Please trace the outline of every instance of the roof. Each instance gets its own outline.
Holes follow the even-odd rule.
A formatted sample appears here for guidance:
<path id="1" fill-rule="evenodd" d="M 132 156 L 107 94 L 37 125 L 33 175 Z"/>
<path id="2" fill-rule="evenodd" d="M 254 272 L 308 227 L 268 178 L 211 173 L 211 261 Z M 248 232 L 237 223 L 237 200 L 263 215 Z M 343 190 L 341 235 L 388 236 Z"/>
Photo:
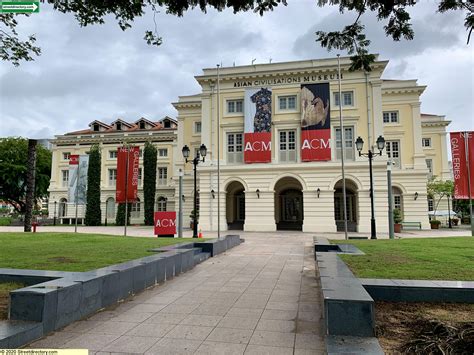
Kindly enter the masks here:
<path id="1" fill-rule="evenodd" d="M 74 135 L 97 134 L 97 133 L 104 134 L 120 132 L 147 131 L 157 131 L 165 128 L 161 122 L 166 119 L 169 119 L 177 124 L 176 120 L 165 115 L 165 117 L 155 122 L 149 120 L 143 117 L 134 122 L 127 122 L 120 118 L 114 120 L 111 124 L 107 124 L 97 120 L 92 121 L 89 125 L 90 128 L 66 133 L 65 135 Z M 140 129 L 139 124 L 142 120 L 143 121 L 147 122 L 152 128 Z M 124 125 L 129 128 L 125 130 L 117 130 L 115 124 L 115 123 L 120 122 Z M 106 129 L 99 132 L 93 130 L 93 124 L 98 124 Z M 170 129 L 175 129 L 174 127 Z M 167 128 L 168 131 L 170 128 Z"/>

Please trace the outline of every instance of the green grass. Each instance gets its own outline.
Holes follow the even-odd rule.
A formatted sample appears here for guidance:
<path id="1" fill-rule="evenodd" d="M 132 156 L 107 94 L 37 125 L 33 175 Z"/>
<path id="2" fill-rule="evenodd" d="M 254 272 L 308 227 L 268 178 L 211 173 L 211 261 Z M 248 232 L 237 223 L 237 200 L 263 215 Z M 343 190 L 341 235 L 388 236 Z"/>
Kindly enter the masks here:
<path id="1" fill-rule="evenodd" d="M 442 280 L 474 280 L 474 237 L 451 237 L 449 238 L 432 238 L 389 240 L 369 240 L 347 241 L 347 243 L 353 244 L 367 254 L 359 256 L 341 255 L 342 258 L 356 275 L 363 278 L 419 279 Z M 336 244 L 342 241 L 331 241 Z"/>
<path id="2" fill-rule="evenodd" d="M 0 320 L 2 320 L 7 319 L 8 315 L 9 293 L 10 291 L 21 288 L 25 286 L 24 284 L 18 283 L 8 282 L 10 283 L 0 283 Z"/>
<path id="3" fill-rule="evenodd" d="M 190 242 L 190 239 L 111 236 L 96 234 L 52 233 L 23 233 L 0 233 L 0 268 L 9 268 L 68 271 L 86 271 L 150 255 L 149 249 L 165 246 L 181 242 Z"/>
<path id="4" fill-rule="evenodd" d="M 11 218 L 9 217 L 0 217 L 0 226 L 10 226 L 11 224 Z"/>

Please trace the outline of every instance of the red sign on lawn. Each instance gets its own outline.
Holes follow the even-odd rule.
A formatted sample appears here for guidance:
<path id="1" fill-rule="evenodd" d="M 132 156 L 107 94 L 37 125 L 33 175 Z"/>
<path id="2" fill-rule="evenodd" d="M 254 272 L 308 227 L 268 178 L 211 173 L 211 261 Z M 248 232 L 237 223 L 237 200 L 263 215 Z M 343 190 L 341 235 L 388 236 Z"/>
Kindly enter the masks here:
<path id="1" fill-rule="evenodd" d="M 116 191 L 116 203 L 137 202 L 138 192 L 139 159 L 139 147 L 120 147 L 118 148 L 117 161 Z M 128 161 L 128 174 L 127 171 L 127 159 Z"/>
<path id="2" fill-rule="evenodd" d="M 470 179 L 471 191 L 471 198 L 474 198 L 474 132 L 451 132 L 450 136 L 452 159 L 454 182 L 454 199 L 469 199 L 469 183 L 468 179 Z M 470 170 L 470 175 L 469 177 L 468 170 Z"/>
<path id="3" fill-rule="evenodd" d="M 154 212 L 154 234 L 159 236 L 160 235 L 172 235 L 176 234 L 176 211 L 168 211 L 164 212 Z"/>

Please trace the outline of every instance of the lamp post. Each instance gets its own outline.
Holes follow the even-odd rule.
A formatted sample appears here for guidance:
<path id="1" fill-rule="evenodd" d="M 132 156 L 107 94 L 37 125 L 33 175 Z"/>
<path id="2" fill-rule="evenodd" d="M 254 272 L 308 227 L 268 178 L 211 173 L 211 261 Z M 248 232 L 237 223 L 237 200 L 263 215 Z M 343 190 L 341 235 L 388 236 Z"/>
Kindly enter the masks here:
<path id="1" fill-rule="evenodd" d="M 450 212 L 451 212 L 450 201 L 450 194 L 447 194 L 448 208 L 448 225 L 451 230 L 452 228 L 452 224 Z"/>
<path id="2" fill-rule="evenodd" d="M 201 144 L 199 151 L 196 155 L 191 161 L 193 165 L 194 175 L 194 197 L 193 230 L 193 238 L 197 238 L 198 236 L 197 207 L 197 165 L 201 162 L 205 162 L 205 157 L 207 153 L 207 149 L 205 145 Z M 187 164 L 190 153 L 190 149 L 186 144 L 182 149 L 182 153 L 185 160 Z M 202 155 L 202 161 L 200 158 Z"/>
<path id="3" fill-rule="evenodd" d="M 370 189 L 371 211 L 371 239 L 376 239 L 376 227 L 374 207 L 373 175 L 372 162 L 373 157 L 380 155 L 381 157 L 382 152 L 385 147 L 385 139 L 381 136 L 379 136 L 376 142 L 379 153 L 372 152 L 372 147 L 369 147 L 368 153 L 361 153 L 363 146 L 364 142 L 360 136 L 356 139 L 356 147 L 359 153 L 359 156 L 364 156 L 368 157 L 369 161 L 370 181 Z"/>
<path id="4" fill-rule="evenodd" d="M 57 201 L 54 201 L 54 208 L 53 221 L 53 225 L 56 226 L 56 213 Z"/>

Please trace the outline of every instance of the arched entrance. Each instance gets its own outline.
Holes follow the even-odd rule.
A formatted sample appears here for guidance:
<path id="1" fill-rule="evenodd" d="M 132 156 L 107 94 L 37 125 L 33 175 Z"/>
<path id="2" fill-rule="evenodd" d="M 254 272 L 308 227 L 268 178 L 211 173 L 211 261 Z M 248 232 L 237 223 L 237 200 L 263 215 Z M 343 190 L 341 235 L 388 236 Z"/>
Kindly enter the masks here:
<path id="1" fill-rule="evenodd" d="M 61 219 L 67 215 L 67 199 L 65 198 L 61 198 L 59 202 L 59 212 L 58 214 Z"/>
<path id="2" fill-rule="evenodd" d="M 228 227 L 229 230 L 243 230 L 245 221 L 245 189 L 243 185 L 238 181 L 234 181 L 228 185 L 226 191 L 226 215 Z"/>
<path id="3" fill-rule="evenodd" d="M 302 230 L 304 216 L 303 211 L 303 196 L 301 183 L 296 179 L 292 177 L 284 177 L 277 182 L 274 189 L 275 193 L 275 219 L 277 230 Z"/>
<path id="4" fill-rule="evenodd" d="M 349 232 L 357 232 L 358 228 L 358 192 L 357 186 L 352 180 L 346 179 L 346 198 L 348 229 Z M 334 201 L 334 213 L 337 231 L 344 231 L 344 217 L 343 194 L 343 184 L 342 179 L 335 184 Z"/>
<path id="5" fill-rule="evenodd" d="M 115 202 L 114 198 L 111 197 L 107 199 L 106 204 L 106 217 L 111 220 L 115 218 Z"/>

